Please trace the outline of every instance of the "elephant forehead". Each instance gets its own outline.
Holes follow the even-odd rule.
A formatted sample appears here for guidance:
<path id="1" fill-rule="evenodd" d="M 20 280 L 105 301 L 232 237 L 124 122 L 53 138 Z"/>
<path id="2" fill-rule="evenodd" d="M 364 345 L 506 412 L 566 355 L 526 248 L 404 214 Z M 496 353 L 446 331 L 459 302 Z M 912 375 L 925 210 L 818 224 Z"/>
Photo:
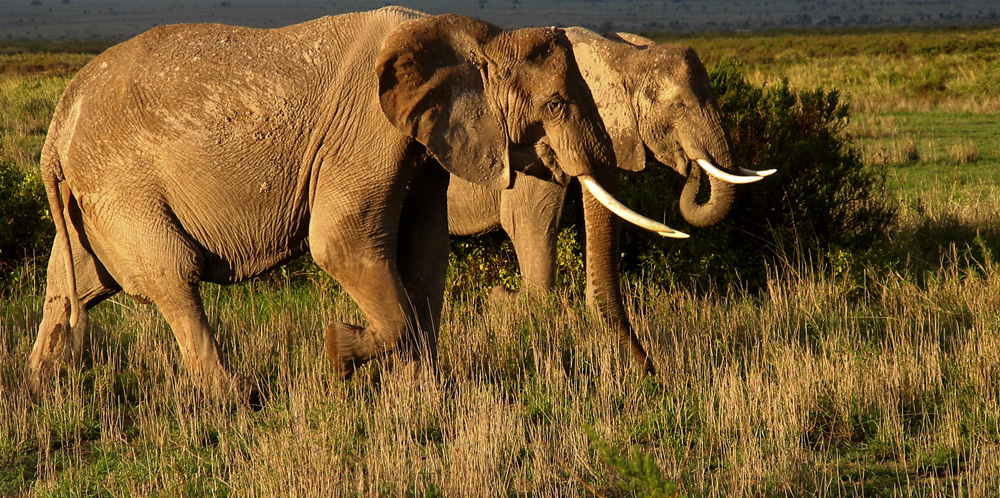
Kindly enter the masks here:
<path id="1" fill-rule="evenodd" d="M 526 29 L 511 30 L 496 38 L 487 48 L 491 52 L 500 57 L 507 55 L 511 60 L 534 64 L 557 66 L 565 66 L 570 58 L 571 46 L 564 33 L 554 28 L 524 28 Z"/>
<path id="2" fill-rule="evenodd" d="M 650 69 L 662 77 L 670 78 L 679 81 L 686 81 L 692 78 L 702 66 L 695 52 L 691 47 L 679 45 L 661 45 L 645 52 Z"/>

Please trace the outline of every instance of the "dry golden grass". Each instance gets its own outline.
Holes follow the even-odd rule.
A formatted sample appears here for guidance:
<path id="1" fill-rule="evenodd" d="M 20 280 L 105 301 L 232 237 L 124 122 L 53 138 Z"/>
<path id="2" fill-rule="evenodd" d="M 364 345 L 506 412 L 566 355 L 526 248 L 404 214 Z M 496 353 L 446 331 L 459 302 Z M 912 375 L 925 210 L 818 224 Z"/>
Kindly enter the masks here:
<path id="1" fill-rule="evenodd" d="M 85 364 L 37 402 L 31 402 L 20 377 L 42 309 L 38 289 L 4 304 L 0 337 L 0 489 L 3 493 L 142 495 L 283 495 L 590 496 L 587 486 L 616 497 L 628 482 L 586 435 L 589 426 L 614 448 L 642 452 L 689 496 L 990 496 L 1000 483 L 1000 337 L 1000 270 L 990 259 L 970 271 L 946 259 L 938 270 L 918 280 L 897 274 L 832 277 L 807 265 L 776 269 L 764 294 L 632 288 L 629 293 L 632 318 L 660 366 L 660 377 L 642 380 L 602 333 L 600 322 L 580 309 L 579 296 L 557 295 L 542 303 L 521 302 L 492 308 L 461 301 L 446 304 L 438 379 L 422 378 L 407 367 L 387 362 L 366 367 L 349 383 L 336 382 L 322 352 L 320 330 L 329 320 L 357 320 L 357 310 L 326 278 L 284 285 L 261 281 L 229 288 L 205 287 L 209 312 L 236 369 L 254 379 L 268 395 L 262 410 L 204 400 L 186 375 L 168 328 L 156 310 L 119 296 L 94 310 L 91 344 Z M 996 223 L 997 214 L 945 204 L 926 217 Z M 910 226 L 916 231 L 922 226 L 913 211 Z"/>

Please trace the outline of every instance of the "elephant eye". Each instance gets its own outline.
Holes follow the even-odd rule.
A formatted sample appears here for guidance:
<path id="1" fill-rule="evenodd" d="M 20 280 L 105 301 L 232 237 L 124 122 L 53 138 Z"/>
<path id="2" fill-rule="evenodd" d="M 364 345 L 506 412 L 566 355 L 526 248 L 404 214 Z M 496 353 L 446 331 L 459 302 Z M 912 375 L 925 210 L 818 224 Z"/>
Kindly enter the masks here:
<path id="1" fill-rule="evenodd" d="M 568 104 L 567 100 L 561 96 L 555 96 L 549 100 L 546 104 L 547 109 L 554 114 L 560 115 L 563 114 Z"/>

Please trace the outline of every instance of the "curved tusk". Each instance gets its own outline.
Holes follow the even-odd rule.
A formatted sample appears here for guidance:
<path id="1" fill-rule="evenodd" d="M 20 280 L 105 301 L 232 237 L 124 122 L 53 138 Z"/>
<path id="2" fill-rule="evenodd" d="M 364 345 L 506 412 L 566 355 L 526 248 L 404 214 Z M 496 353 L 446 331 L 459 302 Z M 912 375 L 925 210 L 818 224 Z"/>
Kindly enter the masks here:
<path id="1" fill-rule="evenodd" d="M 710 162 L 704 159 L 698 159 L 697 162 L 705 172 L 723 181 L 735 184 L 745 184 L 755 182 L 763 179 L 763 176 L 740 176 L 731 174 L 723 171 Z"/>
<path id="2" fill-rule="evenodd" d="M 747 176 L 754 176 L 765 177 L 770 175 L 776 173 L 776 169 L 763 170 L 757 171 L 744 168 L 740 166 L 739 170 L 742 175 Z"/>
<path id="3" fill-rule="evenodd" d="M 597 200 L 611 211 L 626 221 L 645 229 L 655 232 L 664 237 L 677 238 L 689 238 L 688 234 L 672 229 L 665 225 L 645 217 L 633 211 L 621 203 L 610 194 L 592 177 L 588 175 L 581 175 L 578 178 L 581 183 Z"/>

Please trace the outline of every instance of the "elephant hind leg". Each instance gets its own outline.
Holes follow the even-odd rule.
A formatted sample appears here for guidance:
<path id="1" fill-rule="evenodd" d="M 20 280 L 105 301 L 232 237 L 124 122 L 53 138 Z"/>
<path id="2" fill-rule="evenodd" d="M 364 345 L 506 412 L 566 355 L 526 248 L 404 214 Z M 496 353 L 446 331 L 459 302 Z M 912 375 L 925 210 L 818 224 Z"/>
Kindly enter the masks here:
<path id="1" fill-rule="evenodd" d="M 81 305 L 80 315 L 75 326 L 70 327 L 70 294 L 64 257 L 53 250 L 48 263 L 45 300 L 42 320 L 26 367 L 25 378 L 28 385 L 35 394 L 40 393 L 42 384 L 70 368 L 78 366 L 82 358 L 87 336 L 87 310 L 119 291 L 120 287 L 93 253 L 84 247 L 76 230 L 70 224 L 69 229 L 70 246 L 73 254 L 76 286 Z M 53 242 L 54 248 L 59 246 L 60 240 Z M 62 233 L 55 237 L 63 237 Z"/>
<path id="2" fill-rule="evenodd" d="M 112 247 L 104 247 L 113 259 L 112 269 L 128 293 L 139 296 L 155 304 L 169 325 L 188 371 L 199 385 L 211 395 L 226 399 L 234 394 L 242 397 L 251 394 L 242 379 L 231 373 L 209 324 L 200 295 L 199 284 L 205 265 L 204 256 L 198 244 L 179 225 L 166 206 L 154 206 L 142 210 L 142 216 L 134 219 L 104 220 L 114 234 L 130 234 L 117 239 Z"/>
<path id="3" fill-rule="evenodd" d="M 234 394 L 243 399 L 251 400 L 254 394 L 244 379 L 232 373 L 208 322 L 199 291 L 198 284 L 194 283 L 182 284 L 151 297 L 170 326 L 188 370 L 194 379 L 212 395 L 226 398 Z"/>

